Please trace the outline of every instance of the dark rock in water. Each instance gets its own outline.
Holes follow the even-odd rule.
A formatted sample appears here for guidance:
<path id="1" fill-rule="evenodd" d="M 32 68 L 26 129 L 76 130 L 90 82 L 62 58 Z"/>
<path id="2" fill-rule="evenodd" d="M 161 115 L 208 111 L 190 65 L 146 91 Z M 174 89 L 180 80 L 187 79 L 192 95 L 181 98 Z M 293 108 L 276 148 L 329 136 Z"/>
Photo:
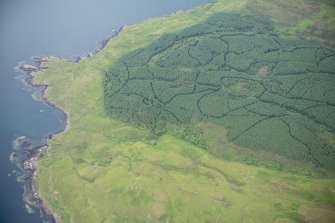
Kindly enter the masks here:
<path id="1" fill-rule="evenodd" d="M 33 59 L 36 63 L 49 62 L 54 59 L 58 58 L 59 57 L 51 56 L 45 56 L 41 55 L 43 56 L 34 56 L 30 59 Z"/>
<path id="2" fill-rule="evenodd" d="M 27 160 L 23 162 L 23 169 L 28 170 L 34 170 L 34 168 L 33 163 L 29 160 Z"/>
<path id="3" fill-rule="evenodd" d="M 27 72 L 37 72 L 39 70 L 38 67 L 32 66 L 34 65 L 26 64 L 22 64 L 18 66 L 19 69 L 24 71 Z"/>
<path id="4" fill-rule="evenodd" d="M 19 137 L 12 142 L 13 149 L 16 150 L 22 150 L 20 149 L 30 150 L 34 147 L 32 143 L 24 136 L 21 136 Z"/>

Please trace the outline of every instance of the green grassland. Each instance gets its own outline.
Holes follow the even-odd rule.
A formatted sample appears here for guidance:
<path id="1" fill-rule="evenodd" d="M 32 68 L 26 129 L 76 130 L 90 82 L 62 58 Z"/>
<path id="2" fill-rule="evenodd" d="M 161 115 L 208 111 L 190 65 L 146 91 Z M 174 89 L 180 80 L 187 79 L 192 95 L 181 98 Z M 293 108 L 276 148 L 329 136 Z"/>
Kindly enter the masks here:
<path id="1" fill-rule="evenodd" d="M 333 158 L 327 162 L 327 154 L 334 148 L 333 113 L 325 113 L 323 105 L 333 107 L 331 93 L 333 68 L 331 48 L 310 43 L 285 39 L 280 33 L 291 33 L 292 37 L 298 37 L 304 30 L 304 38 L 316 40 L 331 45 L 331 41 L 320 37 L 320 33 L 329 31 L 333 20 L 329 20 L 329 26 L 317 26 L 320 32 L 310 32 L 304 23 L 312 24 L 318 15 L 333 16 L 328 13 L 327 1 L 239 1 L 219 0 L 214 3 L 200 6 L 186 12 L 180 12 L 164 17 L 152 19 L 127 27 L 99 53 L 76 64 L 59 59 L 43 63 L 48 69 L 36 77 L 36 83 L 49 83 L 48 98 L 64 109 L 69 115 L 69 128 L 50 141 L 49 151 L 40 162 L 36 178 L 42 196 L 55 213 L 59 215 L 63 222 L 331 222 L 335 222 L 335 178 L 332 171 L 321 167 L 332 167 Z M 110 104 L 105 101 L 114 99 L 108 92 L 116 93 L 113 86 L 120 83 L 141 95 L 148 95 L 149 108 L 161 107 L 159 101 L 167 102 L 175 93 L 170 88 L 180 91 L 182 103 L 187 110 L 178 110 L 178 104 L 170 104 L 167 109 L 177 113 L 176 117 L 184 119 L 175 121 L 167 115 L 160 119 L 155 110 L 141 113 L 137 119 L 133 118 L 143 106 L 137 99 L 128 96 L 120 99 L 119 107 L 108 110 Z M 293 137 L 299 139 L 309 147 L 318 148 L 320 141 L 327 145 L 325 153 L 319 154 L 320 150 L 296 154 L 307 154 L 309 159 L 301 159 L 280 151 L 280 142 L 274 142 L 268 148 L 259 149 L 257 141 L 251 141 L 252 137 L 259 137 L 259 130 L 267 129 L 264 136 L 276 140 L 276 126 L 281 133 L 287 150 L 301 147 Z M 228 24 L 225 30 L 213 27 L 206 34 L 200 33 L 192 37 L 185 38 L 192 31 L 202 30 L 201 24 L 221 22 L 223 17 L 230 16 L 240 25 L 237 31 L 234 24 Z M 199 109 L 190 114 L 191 108 L 195 99 L 182 97 L 193 91 L 193 85 L 200 80 L 203 86 L 199 86 L 197 95 L 203 98 Z M 234 116 L 218 119 L 226 109 L 221 98 L 226 96 L 234 102 L 229 109 L 246 107 Z M 257 49 L 248 49 L 255 44 L 262 48 L 265 64 L 248 69 L 254 54 L 258 54 Z M 242 130 L 266 117 L 267 123 L 247 136 Z M 179 72 L 170 71 L 171 66 L 180 66 L 180 60 L 175 60 L 181 55 L 189 56 L 190 50 L 196 59 L 190 57 Z M 274 63 L 270 52 L 264 53 L 270 43 L 269 37 L 275 39 L 272 47 L 279 51 L 276 56 L 280 57 Z M 291 64 L 295 74 L 280 75 L 289 72 L 279 63 L 289 63 L 292 58 L 299 57 L 296 64 Z M 154 73 L 162 81 L 148 85 L 145 80 L 154 81 L 153 77 L 148 78 L 148 68 L 160 70 Z M 171 45 L 171 36 L 186 34 L 175 44 Z M 271 16 L 273 22 L 253 15 L 259 9 L 262 16 Z M 115 73 L 118 78 L 114 83 L 112 79 L 106 82 L 106 75 Z M 290 135 L 297 132 L 312 134 L 311 138 Z M 236 116 L 248 116 L 248 122 L 237 121 Z M 127 74 L 133 74 L 134 82 L 124 81 Z M 303 6 L 313 11 L 305 15 L 300 11 Z M 219 46 L 210 48 L 207 43 L 209 38 Z M 317 82 L 321 92 L 313 88 L 311 82 Z M 220 53 L 228 49 L 229 54 L 220 59 Z M 299 6 L 283 10 L 288 3 Z M 217 68 L 222 68 L 227 78 L 223 78 Z M 168 47 L 162 52 L 162 38 Z M 151 58 L 150 50 L 160 51 Z M 298 56 L 300 46 L 304 52 L 304 56 Z M 241 55 L 241 61 L 236 63 L 236 55 Z M 320 140 L 310 145 L 308 139 Z M 121 114 L 117 108 L 128 108 Z M 289 21 L 291 23 L 281 24 L 277 21 Z M 229 68 L 222 66 L 222 61 L 226 62 Z M 196 80 L 193 71 L 199 71 Z M 113 84 L 107 92 L 108 82 Z M 246 26 L 245 18 L 252 23 Z M 198 49 L 201 44 L 207 49 Z M 230 39 L 229 34 L 238 36 Z M 302 73 L 296 75 L 296 69 Z M 158 98 L 155 92 L 161 92 Z"/>

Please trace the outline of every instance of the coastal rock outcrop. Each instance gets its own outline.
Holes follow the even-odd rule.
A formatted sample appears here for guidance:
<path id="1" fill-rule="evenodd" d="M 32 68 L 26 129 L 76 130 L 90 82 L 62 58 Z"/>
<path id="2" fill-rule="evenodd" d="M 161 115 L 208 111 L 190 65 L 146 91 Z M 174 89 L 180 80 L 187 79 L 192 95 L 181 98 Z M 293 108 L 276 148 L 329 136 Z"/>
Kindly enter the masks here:
<path id="1" fill-rule="evenodd" d="M 39 69 L 38 67 L 28 64 L 22 64 L 18 65 L 18 67 L 19 69 L 29 73 L 33 72 L 37 72 Z"/>

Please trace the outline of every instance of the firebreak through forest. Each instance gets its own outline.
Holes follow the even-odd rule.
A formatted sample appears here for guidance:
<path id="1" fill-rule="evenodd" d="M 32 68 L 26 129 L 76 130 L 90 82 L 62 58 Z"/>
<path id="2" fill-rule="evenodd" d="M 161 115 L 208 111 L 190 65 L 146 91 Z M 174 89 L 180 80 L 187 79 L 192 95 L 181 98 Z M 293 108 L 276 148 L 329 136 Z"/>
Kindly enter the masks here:
<path id="1" fill-rule="evenodd" d="M 112 64 L 104 76 L 104 100 L 106 111 L 110 116 L 150 130 L 157 136 L 164 134 L 169 123 L 184 126 L 188 126 L 178 133 L 185 139 L 206 149 L 211 150 L 201 138 L 202 130 L 194 127 L 193 120 L 205 120 L 224 126 L 228 131 L 227 139 L 235 144 L 253 149 L 273 152 L 294 160 L 301 160 L 312 163 L 318 167 L 335 168 L 335 145 L 328 136 L 335 132 L 335 72 L 335 50 L 305 41 L 283 38 L 275 32 L 271 22 L 263 17 L 251 16 L 229 13 L 220 13 L 211 17 L 205 22 L 172 34 L 167 34 L 146 47 L 131 52 Z"/>

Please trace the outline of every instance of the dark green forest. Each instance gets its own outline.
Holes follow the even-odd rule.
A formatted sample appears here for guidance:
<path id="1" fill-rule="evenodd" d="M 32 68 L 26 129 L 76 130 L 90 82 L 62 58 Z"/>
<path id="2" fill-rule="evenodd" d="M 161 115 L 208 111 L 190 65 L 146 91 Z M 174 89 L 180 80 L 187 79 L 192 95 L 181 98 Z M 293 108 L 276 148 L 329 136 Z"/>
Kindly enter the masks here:
<path id="1" fill-rule="evenodd" d="M 228 139 L 238 145 L 257 150 L 264 150 L 277 153 L 293 160 L 302 160 L 313 164 L 318 167 L 335 168 L 335 146 L 326 136 L 333 135 L 335 131 L 335 50 L 314 43 L 284 38 L 276 33 L 270 21 L 261 17 L 232 14 L 216 14 L 203 23 L 186 29 L 178 33 L 164 35 L 159 39 L 146 47 L 131 52 L 112 64 L 104 76 L 104 103 L 108 115 L 136 125 L 149 128 L 156 137 L 164 133 L 169 123 L 183 126 L 178 134 L 184 139 L 209 150 L 201 138 L 201 129 L 191 127 L 191 120 L 203 120 L 222 125 L 228 129 Z"/>

